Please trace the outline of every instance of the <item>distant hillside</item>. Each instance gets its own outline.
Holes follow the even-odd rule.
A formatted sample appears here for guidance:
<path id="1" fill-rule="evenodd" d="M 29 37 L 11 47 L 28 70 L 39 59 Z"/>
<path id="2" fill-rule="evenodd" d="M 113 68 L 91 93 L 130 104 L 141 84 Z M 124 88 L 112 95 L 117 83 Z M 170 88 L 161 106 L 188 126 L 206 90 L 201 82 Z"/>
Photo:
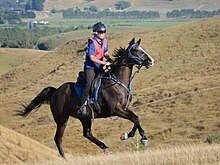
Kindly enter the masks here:
<path id="1" fill-rule="evenodd" d="M 153 10 L 166 11 L 172 9 L 193 8 L 191 9 L 209 10 L 218 9 L 220 6 L 220 1 L 218 0 L 199 0 L 201 1 L 193 0 L 161 0 L 157 1 L 151 0 L 126 0 L 126 2 L 130 2 L 131 6 L 125 10 Z M 84 7 L 95 6 L 99 9 L 104 9 L 108 8 L 112 10 L 115 10 L 115 5 L 113 5 L 120 1 L 118 0 L 113 0 L 109 1 L 97 0 L 92 1 L 80 0 L 73 0 L 75 1 L 69 0 L 55 0 L 57 1 L 51 0 L 46 0 L 44 4 L 45 8 L 45 10 L 60 9 L 64 9 L 77 7 L 77 6 L 82 8 Z"/>
<path id="2" fill-rule="evenodd" d="M 122 31 L 116 33 L 106 34 L 109 40 L 110 54 L 113 54 L 115 48 L 126 47 L 132 38 L 142 38 L 141 46 L 155 59 L 155 66 L 149 69 L 141 69 L 133 81 L 133 100 L 130 107 L 140 118 L 141 123 L 149 138 L 149 149 L 153 149 L 159 146 L 164 147 L 168 145 L 176 146 L 188 143 L 203 143 L 209 135 L 219 135 L 220 124 L 219 120 L 220 94 L 219 90 L 220 74 L 220 44 L 219 40 L 220 30 L 220 16 L 215 18 L 196 21 L 187 24 L 153 30 L 146 30 L 131 32 Z M 64 45 L 56 49 L 51 52 L 24 64 L 18 66 L 4 74 L 0 78 L 0 125 L 10 128 L 26 136 L 34 139 L 50 148 L 57 149 L 53 139 L 54 133 L 56 127 L 48 105 L 44 105 L 35 113 L 31 114 L 26 118 L 14 116 L 15 110 L 21 109 L 19 102 L 28 102 L 40 92 L 44 88 L 48 86 L 58 87 L 63 83 L 69 81 L 75 81 L 79 71 L 83 70 L 83 64 L 85 52 L 77 53 L 77 51 L 83 49 L 86 45 L 87 37 L 78 39 L 74 38 Z M 93 124 L 93 134 L 108 145 L 114 152 L 133 151 L 137 149 L 137 142 L 141 137 L 137 134 L 134 138 L 122 142 L 119 138 L 122 133 L 130 131 L 133 125 L 130 121 L 127 121 L 120 118 L 96 119 Z M 87 154 L 92 155 L 102 153 L 99 148 L 84 138 L 82 134 L 82 127 L 79 121 L 70 117 L 63 139 L 63 147 L 66 153 L 74 155 L 80 155 Z M 140 150 L 147 150 L 148 148 L 143 147 L 138 143 Z"/>
<path id="3" fill-rule="evenodd" d="M 29 62 L 34 59 L 38 58 L 44 54 L 49 53 L 45 51 L 44 51 L 28 49 L 24 49 L 6 48 L 0 48 L 0 75 L 1 75 L 7 72 L 13 68 L 14 68 L 27 62 Z"/>

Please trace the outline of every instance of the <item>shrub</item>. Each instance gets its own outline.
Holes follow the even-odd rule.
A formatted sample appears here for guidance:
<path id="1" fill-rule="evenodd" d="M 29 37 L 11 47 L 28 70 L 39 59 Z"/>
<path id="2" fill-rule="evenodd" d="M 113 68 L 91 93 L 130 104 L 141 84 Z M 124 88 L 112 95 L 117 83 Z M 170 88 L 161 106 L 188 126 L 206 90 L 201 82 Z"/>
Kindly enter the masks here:
<path id="1" fill-rule="evenodd" d="M 206 138 L 205 143 L 211 144 L 214 143 L 220 144 L 220 135 L 210 135 Z"/>
<path id="2" fill-rule="evenodd" d="M 127 8 L 131 6 L 130 2 L 120 1 L 116 3 L 115 6 L 117 10 L 125 10 L 123 9 Z"/>

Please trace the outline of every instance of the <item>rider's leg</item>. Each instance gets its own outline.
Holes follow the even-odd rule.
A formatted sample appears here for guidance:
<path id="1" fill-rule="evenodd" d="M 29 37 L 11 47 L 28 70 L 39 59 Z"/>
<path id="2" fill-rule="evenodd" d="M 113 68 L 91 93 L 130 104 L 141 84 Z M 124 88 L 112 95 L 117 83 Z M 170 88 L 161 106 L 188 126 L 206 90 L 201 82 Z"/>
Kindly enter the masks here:
<path id="1" fill-rule="evenodd" d="M 89 92 L 91 84 L 95 76 L 95 71 L 93 69 L 85 68 L 84 67 L 85 77 L 85 81 L 86 81 L 84 90 L 83 90 L 82 105 L 80 109 L 79 108 L 80 113 L 86 112 L 87 101 L 89 97 Z"/>
<path id="2" fill-rule="evenodd" d="M 84 91 L 83 94 L 83 101 L 82 99 L 83 103 L 89 98 L 89 93 L 92 82 L 95 77 L 96 74 L 94 70 L 92 69 L 86 68 L 84 69 L 85 73 L 85 80 L 86 82 L 85 87 L 83 91 Z"/>

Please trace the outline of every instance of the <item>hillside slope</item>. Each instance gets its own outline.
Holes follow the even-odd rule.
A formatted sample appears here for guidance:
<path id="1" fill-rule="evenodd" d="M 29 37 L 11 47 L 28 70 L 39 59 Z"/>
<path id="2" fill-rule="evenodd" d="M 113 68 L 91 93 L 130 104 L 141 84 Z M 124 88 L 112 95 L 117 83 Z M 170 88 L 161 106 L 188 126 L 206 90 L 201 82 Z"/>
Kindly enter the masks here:
<path id="1" fill-rule="evenodd" d="M 154 1 L 152 0 L 128 0 L 125 2 L 129 2 L 131 3 L 131 7 L 130 7 L 125 10 L 154 10 L 165 11 L 173 9 L 190 8 L 202 10 L 209 10 L 218 9 L 220 6 L 220 2 L 217 0 L 211 0 L 213 1 L 207 0 L 199 0 L 201 1 L 195 0 L 171 0 L 173 1 L 165 0 Z M 78 6 L 78 7 L 82 8 L 91 6 L 95 6 L 100 10 L 107 9 L 105 8 L 110 8 L 111 10 L 115 10 L 115 8 L 114 4 L 115 4 L 120 1 L 116 0 L 106 1 L 100 0 L 96 0 L 88 2 L 84 0 L 73 0 L 75 1 L 69 0 L 55 0 L 57 1 L 51 0 L 46 0 L 44 4 L 45 6 L 45 10 L 60 9 L 74 8 Z"/>
<path id="2" fill-rule="evenodd" d="M 51 149 L 32 139 L 28 138 L 23 135 L 22 135 L 4 127 L 0 126 L 0 139 L 1 143 L 0 160 L 0 164 L 12 164 L 31 163 L 40 163 L 46 161 L 53 160 L 60 160 L 56 151 Z"/>
<path id="3" fill-rule="evenodd" d="M 143 152 L 130 152 L 114 153 L 106 155 L 103 154 L 91 156 L 87 155 L 72 157 L 74 156 L 67 155 L 67 159 L 65 161 L 59 157 L 57 152 L 47 147 L 32 139 L 25 137 L 25 136 L 8 129 L 4 127 L 0 126 L 0 138 L 1 142 L 0 159 L 0 164 L 11 164 L 9 165 L 18 164 L 39 164 L 43 165 L 48 164 L 54 164 L 52 165 L 61 164 L 75 164 L 79 165 L 100 164 L 126 164 L 126 162 L 142 164 L 163 164 L 165 163 L 170 164 L 171 162 L 177 164 L 188 164 L 194 162 L 199 162 L 209 164 L 219 164 L 219 159 L 220 145 L 206 145 L 202 144 L 192 145 L 186 145 L 175 147 L 175 148 L 171 146 L 166 148 L 159 148 L 151 150 L 150 149 Z M 179 156 L 173 156 L 177 154 Z M 157 159 L 159 157 L 162 159 Z"/>
<path id="4" fill-rule="evenodd" d="M 19 49 L 9 48 L 11 49 L 5 48 L 0 48 L 0 75 L 1 75 L 5 73 L 9 70 L 22 64 L 26 62 L 30 62 L 30 61 L 43 55 L 44 54 L 49 53 L 45 51 L 36 50 L 26 49 Z"/>
<path id="5" fill-rule="evenodd" d="M 214 135 L 218 134 L 220 126 L 219 116 L 220 98 L 219 87 L 220 77 L 220 42 L 219 38 L 220 32 L 220 17 L 210 19 L 202 20 L 184 25 L 168 28 L 130 33 L 125 32 L 112 34 L 108 34 L 110 49 L 111 54 L 115 48 L 125 47 L 133 37 L 142 38 L 142 45 L 155 60 L 155 66 L 147 70 L 142 69 L 135 78 L 133 84 L 133 100 L 130 108 L 140 117 L 141 123 L 146 133 L 150 138 L 150 148 L 160 145 L 174 144 L 192 142 L 204 141 L 210 135 Z M 55 149 L 56 147 L 53 140 L 55 125 L 48 105 L 43 106 L 35 113 L 31 114 L 26 118 L 21 118 L 13 116 L 15 110 L 21 109 L 17 101 L 28 102 L 40 92 L 44 87 L 51 86 L 57 87 L 61 84 L 68 81 L 75 81 L 79 71 L 82 70 L 84 57 L 84 53 L 77 53 L 77 51 L 85 47 L 86 38 L 70 41 L 63 46 L 37 59 L 19 66 L 0 77 L 0 119 L 1 117 L 0 125 L 6 126 L 34 139 L 39 141 L 47 146 Z M 132 139 L 122 142 L 119 139 L 121 133 L 129 131 L 132 127 L 132 123 L 119 118 L 95 120 L 93 126 L 93 134 L 108 145 L 114 151 L 124 151 L 136 149 L 136 140 L 140 139 L 139 134 Z M 71 118 L 68 123 L 63 142 L 65 152 L 73 154 L 95 154 L 101 152 L 99 148 L 92 144 L 82 136 L 82 128 L 79 121 Z"/>

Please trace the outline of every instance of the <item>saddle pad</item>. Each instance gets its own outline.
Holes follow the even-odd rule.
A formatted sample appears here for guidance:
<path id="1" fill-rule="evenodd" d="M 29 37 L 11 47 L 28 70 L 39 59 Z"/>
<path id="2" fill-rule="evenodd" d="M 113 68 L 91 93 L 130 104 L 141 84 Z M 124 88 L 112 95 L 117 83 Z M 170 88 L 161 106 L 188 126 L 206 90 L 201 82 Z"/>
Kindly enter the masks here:
<path id="1" fill-rule="evenodd" d="M 93 87 L 92 98 L 89 99 L 89 104 L 93 104 L 94 102 L 98 100 L 98 92 L 100 88 L 101 84 L 101 79 L 99 78 L 100 79 L 96 79 L 94 84 Z M 83 94 L 83 86 L 79 86 L 75 84 L 74 85 L 74 89 L 76 92 L 79 98 L 82 100 Z"/>
<path id="2" fill-rule="evenodd" d="M 77 86 L 75 83 L 74 85 L 74 90 L 75 90 L 77 94 L 80 99 L 81 100 L 82 100 L 83 92 L 83 87 L 81 86 Z"/>

